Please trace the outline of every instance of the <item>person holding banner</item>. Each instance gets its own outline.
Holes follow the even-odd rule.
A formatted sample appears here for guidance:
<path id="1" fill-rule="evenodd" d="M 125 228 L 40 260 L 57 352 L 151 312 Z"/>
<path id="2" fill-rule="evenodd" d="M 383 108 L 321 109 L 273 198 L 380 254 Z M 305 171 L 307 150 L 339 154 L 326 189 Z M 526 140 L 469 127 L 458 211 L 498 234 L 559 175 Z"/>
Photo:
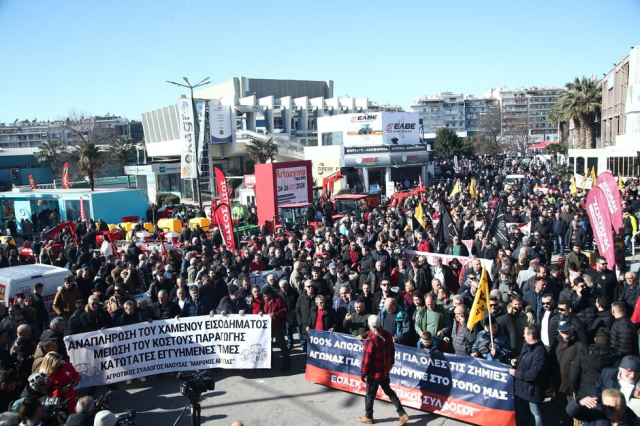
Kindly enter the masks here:
<path id="1" fill-rule="evenodd" d="M 367 424 L 374 424 L 373 411 L 374 401 L 379 387 L 381 387 L 396 409 L 399 416 L 398 425 L 402 426 L 407 423 L 409 417 L 396 394 L 390 386 L 390 382 L 389 375 L 395 361 L 395 348 L 392 335 L 383 329 L 377 316 L 372 315 L 368 319 L 369 331 L 363 345 L 363 353 L 361 365 L 361 380 L 366 383 L 365 410 L 365 415 L 357 418 L 359 422 Z"/>
<path id="2" fill-rule="evenodd" d="M 284 330 L 287 317 L 287 308 L 282 298 L 274 292 L 270 285 L 266 284 L 262 290 L 264 299 L 263 311 L 259 312 L 260 317 L 261 315 L 266 314 L 270 316 L 272 321 L 272 338 L 275 338 L 277 343 L 281 350 L 283 358 L 283 365 L 281 369 L 282 372 L 289 370 L 291 366 L 289 350 L 286 343 Z"/>

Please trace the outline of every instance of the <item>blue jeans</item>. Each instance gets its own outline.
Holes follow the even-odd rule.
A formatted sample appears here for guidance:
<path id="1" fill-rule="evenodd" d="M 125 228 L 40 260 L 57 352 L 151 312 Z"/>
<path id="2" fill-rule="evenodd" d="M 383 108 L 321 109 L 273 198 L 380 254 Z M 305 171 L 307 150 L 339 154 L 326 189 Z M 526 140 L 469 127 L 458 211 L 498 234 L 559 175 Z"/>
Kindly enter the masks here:
<path id="1" fill-rule="evenodd" d="M 299 338 L 300 346 L 302 346 L 306 344 L 306 340 L 302 337 L 302 335 L 300 327 L 296 324 L 292 324 L 286 323 L 285 326 L 285 333 L 288 345 L 293 345 L 293 333 L 297 331 Z"/>
<path id="2" fill-rule="evenodd" d="M 535 426 L 543 426 L 543 422 L 542 411 L 541 407 L 542 403 L 528 401 L 516 396 L 515 398 L 516 414 L 516 424 L 519 426 L 527 426 L 529 421 L 529 414 L 533 415 L 535 422 Z"/>
<path id="3" fill-rule="evenodd" d="M 560 253 L 562 256 L 564 253 L 563 236 L 559 234 L 558 234 L 556 238 L 553 243 L 554 244 L 553 251 L 556 253 Z"/>
<path id="4" fill-rule="evenodd" d="M 624 240 L 626 246 L 629 251 L 632 252 L 632 235 L 625 235 Z"/>

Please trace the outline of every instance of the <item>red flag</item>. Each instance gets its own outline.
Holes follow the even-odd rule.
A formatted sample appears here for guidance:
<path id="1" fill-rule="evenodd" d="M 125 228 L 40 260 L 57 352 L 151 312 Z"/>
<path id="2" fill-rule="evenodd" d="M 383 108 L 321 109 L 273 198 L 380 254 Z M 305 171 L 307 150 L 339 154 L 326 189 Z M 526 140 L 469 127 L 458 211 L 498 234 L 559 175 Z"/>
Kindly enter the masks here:
<path id="1" fill-rule="evenodd" d="M 30 174 L 29 177 L 29 182 L 31 189 L 37 189 L 37 185 L 33 176 L 33 174 Z"/>
<path id="2" fill-rule="evenodd" d="M 232 252 L 236 251 L 235 250 L 235 244 L 232 221 L 231 212 L 228 204 L 222 202 L 217 208 L 215 212 L 219 228 L 226 245 L 226 249 Z"/>
<path id="3" fill-rule="evenodd" d="M 586 203 L 586 209 L 591 222 L 591 226 L 595 237 L 600 255 L 606 258 L 607 262 L 611 265 L 615 265 L 615 254 L 611 220 L 611 217 L 607 203 L 606 197 L 602 190 L 597 186 L 589 190 Z"/>
<path id="4" fill-rule="evenodd" d="M 65 162 L 63 167 L 62 182 L 63 189 L 70 189 L 69 174 L 69 166 L 68 162 Z"/>
<path id="5" fill-rule="evenodd" d="M 85 210 L 84 205 L 83 199 L 81 197 L 80 200 L 80 217 L 82 221 L 86 221 L 87 219 Z"/>
<path id="6" fill-rule="evenodd" d="M 229 195 L 226 178 L 223 172 L 219 168 L 215 167 L 215 173 L 217 188 L 218 196 L 221 204 L 229 204 Z"/>
<path id="7" fill-rule="evenodd" d="M 623 229 L 623 218 L 621 206 L 621 197 L 615 177 L 609 172 L 603 172 L 598 176 L 596 181 L 597 185 L 604 193 L 610 213 L 611 222 L 616 233 L 617 234 L 621 234 Z"/>

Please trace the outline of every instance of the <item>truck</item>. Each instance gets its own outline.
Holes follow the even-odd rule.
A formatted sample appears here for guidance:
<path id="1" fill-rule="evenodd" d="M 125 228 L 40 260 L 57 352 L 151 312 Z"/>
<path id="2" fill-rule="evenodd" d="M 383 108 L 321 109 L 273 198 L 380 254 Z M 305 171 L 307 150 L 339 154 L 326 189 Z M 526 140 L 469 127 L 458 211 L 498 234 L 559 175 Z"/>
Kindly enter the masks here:
<path id="1" fill-rule="evenodd" d="M 4 303 L 5 306 L 14 302 L 18 294 L 29 295 L 33 293 L 33 285 L 37 283 L 42 283 L 44 287 L 42 295 L 47 311 L 52 315 L 51 305 L 59 287 L 63 286 L 64 278 L 71 273 L 68 269 L 44 264 L 29 264 L 0 269 L 0 303 Z"/>

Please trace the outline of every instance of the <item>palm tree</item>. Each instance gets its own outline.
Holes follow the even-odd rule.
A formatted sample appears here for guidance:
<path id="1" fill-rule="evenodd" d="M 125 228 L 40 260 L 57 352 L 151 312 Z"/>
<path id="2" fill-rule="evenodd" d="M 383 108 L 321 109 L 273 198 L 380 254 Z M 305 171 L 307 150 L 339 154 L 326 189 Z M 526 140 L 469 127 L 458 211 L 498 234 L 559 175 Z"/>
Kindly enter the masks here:
<path id="1" fill-rule="evenodd" d="M 52 174 L 54 181 L 59 175 L 59 168 L 64 159 L 64 155 L 67 154 L 66 147 L 62 141 L 56 140 L 49 140 L 42 143 L 38 150 L 34 154 L 37 161 L 41 163 L 51 163 Z"/>
<path id="2" fill-rule="evenodd" d="M 570 82 L 565 85 L 565 90 L 560 95 L 549 116 L 553 125 L 561 121 L 568 122 L 573 122 L 574 128 L 578 135 L 578 142 L 575 148 L 584 148 L 588 149 L 595 148 L 595 121 L 601 109 L 602 94 L 601 87 L 597 81 L 591 80 L 585 77 L 579 78 L 576 77 L 573 82 Z"/>
<path id="3" fill-rule="evenodd" d="M 109 154 L 112 160 L 117 163 L 122 165 L 123 167 L 127 165 L 128 160 L 134 153 L 136 149 L 133 143 L 131 138 L 127 136 L 118 136 L 110 147 Z"/>
<path id="4" fill-rule="evenodd" d="M 95 187 L 94 175 L 102 168 L 106 159 L 106 153 L 100 150 L 98 146 L 92 141 L 84 142 L 78 145 L 74 154 L 77 156 L 78 164 L 80 171 L 88 176 L 91 191 L 94 191 Z"/>
<path id="5" fill-rule="evenodd" d="M 274 158 L 277 153 L 277 147 L 272 137 L 265 141 L 254 138 L 251 142 L 247 144 L 245 149 L 251 158 L 257 164 L 262 164 L 267 163 L 267 161 L 273 162 Z"/>

